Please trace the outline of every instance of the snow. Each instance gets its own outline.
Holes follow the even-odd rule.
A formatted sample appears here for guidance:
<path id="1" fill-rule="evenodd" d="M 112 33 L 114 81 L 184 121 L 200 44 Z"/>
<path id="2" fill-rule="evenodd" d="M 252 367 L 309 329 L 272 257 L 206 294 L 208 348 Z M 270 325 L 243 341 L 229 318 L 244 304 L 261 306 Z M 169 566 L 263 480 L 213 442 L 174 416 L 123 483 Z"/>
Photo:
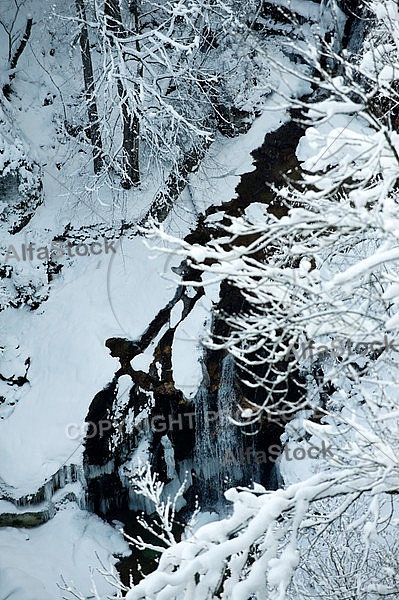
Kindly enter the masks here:
<path id="1" fill-rule="evenodd" d="M 29 383 L 19 393 L 18 403 L 11 409 L 4 406 L 4 418 L 0 423 L 0 477 L 16 496 L 33 492 L 65 463 L 81 463 L 82 446 L 65 434 L 69 423 L 83 423 L 89 405 L 94 395 L 112 379 L 117 364 L 104 347 L 105 340 L 113 335 L 135 340 L 155 315 L 173 296 L 176 284 L 165 280 L 158 274 L 167 272 L 180 261 L 155 254 L 137 237 L 125 238 L 117 244 L 117 255 L 82 258 L 66 261 L 61 273 L 50 286 L 50 297 L 35 313 L 11 309 L 0 313 L 0 324 L 7 340 L 18 337 L 18 361 L 13 361 L 15 372 L 22 371 L 23 361 L 30 356 L 32 360 L 28 375 Z M 287 118 L 284 108 L 278 110 L 278 97 L 275 93 L 266 104 L 275 111 L 265 110 L 246 134 L 228 141 L 220 139 L 211 147 L 208 160 L 192 178 L 191 185 L 206 189 L 200 178 L 215 178 L 215 188 L 208 190 L 206 203 L 230 199 L 241 173 L 252 168 L 251 151 L 263 141 L 265 133 L 274 129 Z M 19 120 L 21 135 L 29 149 L 35 148 L 39 162 L 52 164 L 64 158 L 62 148 L 53 142 L 52 120 L 55 116 L 55 104 L 40 108 L 43 92 L 28 76 L 22 85 L 29 91 L 22 100 Z M 206 297 L 186 320 L 178 326 L 172 356 L 177 388 L 192 398 L 202 378 L 200 335 L 210 307 L 210 300 Z M 69 221 L 68 210 L 76 200 L 62 181 L 62 174 L 50 166 L 45 172 L 44 185 L 47 199 L 52 196 L 54 203 L 45 202 L 23 233 L 4 240 L 17 246 L 29 240 L 41 245 L 50 245 L 54 230 Z M 35 276 L 35 266 L 29 263 L 18 263 L 17 269 L 25 279 Z M 37 67 L 36 57 L 44 40 L 33 39 L 29 61 Z M 285 80 L 285 91 L 296 86 L 296 94 L 303 93 L 303 83 L 288 76 Z M 52 75 L 59 86 L 64 84 L 62 69 L 56 60 L 50 59 L 57 69 Z M 76 222 L 89 215 L 86 205 L 74 206 Z M 152 194 L 150 188 L 138 205 L 136 214 L 142 212 Z M 147 365 L 144 355 L 135 359 L 135 367 Z M 10 123 L 14 121 L 11 109 L 6 115 Z M 107 210 L 100 209 L 100 214 L 108 221 Z M 171 320 L 178 318 L 175 307 Z"/>
<path id="2" fill-rule="evenodd" d="M 326 284 L 326 289 L 331 289 L 338 285 L 341 285 L 354 279 L 353 278 L 364 274 L 378 266 L 380 266 L 389 262 L 398 260 L 399 256 L 399 248 L 395 248 L 384 252 L 377 250 L 375 254 L 357 262 L 354 266 L 350 267 L 343 272 L 336 274 L 330 282 Z"/>
<path id="3" fill-rule="evenodd" d="M 299 563 L 299 552 L 290 548 L 286 548 L 278 559 L 272 559 L 269 563 L 270 570 L 268 574 L 268 581 L 270 585 L 283 590 L 287 588 L 295 569 Z"/>
<path id="4" fill-rule="evenodd" d="M 289 8 L 294 12 L 313 21 L 317 22 L 320 18 L 321 10 L 321 6 L 314 2 L 306 0 L 289 0 Z M 287 0 L 272 0 L 272 3 L 283 8 L 287 8 Z"/>
<path id="5" fill-rule="evenodd" d="M 117 531 L 97 517 L 79 509 L 72 502 L 59 511 L 48 523 L 32 529 L 0 528 L 0 597 L 15 600 L 72 600 L 72 595 L 64 593 L 59 587 L 64 579 L 67 584 L 73 586 L 87 597 L 91 597 L 90 592 L 91 585 L 90 580 L 91 573 L 100 595 L 111 594 L 114 590 L 99 571 L 103 566 L 110 571 L 116 562 L 112 554 L 122 556 L 130 553 L 128 545 Z"/>
<path id="6" fill-rule="evenodd" d="M 12 261 L 14 285 L 35 287 L 40 304 L 36 309 L 12 307 L 15 290 L 7 279 L 1 282 L 6 309 L 0 312 L 0 326 L 5 342 L 3 376 L 23 376 L 29 359 L 28 382 L 9 395 L 0 412 L 0 486 L 11 498 L 34 493 L 65 464 L 82 465 L 82 443 L 67 434 L 68 424 L 82 425 L 93 397 L 111 381 L 120 365 L 103 344 L 110 336 L 136 340 L 165 305 L 172 299 L 178 285 L 170 269 L 180 264 L 181 256 L 160 253 L 147 246 L 133 228 L 116 243 L 116 254 L 62 259 L 63 269 L 49 284 L 43 264 Z M 62 12 L 63 3 L 59 0 L 48 7 L 31 1 L 38 27 L 20 63 L 13 101 L 4 106 L 4 128 L 17 144 L 1 140 L 14 165 L 27 153 L 43 166 L 43 203 L 21 234 L 9 235 L 1 222 L 2 255 L 11 243 L 17 248 L 30 241 L 46 246 L 71 223 L 76 236 L 111 230 L 119 231 L 121 223 L 137 222 L 147 211 L 160 184 L 160 175 L 151 173 L 140 188 L 127 191 L 112 189 L 113 182 L 103 185 L 87 174 L 91 163 L 90 150 L 71 140 L 61 145 L 58 132 L 63 122 L 73 114 L 80 120 L 81 83 L 76 77 L 75 24 L 50 17 L 52 9 Z M 81 490 L 69 484 L 54 497 L 59 509 L 49 522 L 31 530 L 0 528 L 0 595 L 13 600 L 58 600 L 65 596 L 58 586 L 62 577 L 85 596 L 90 598 L 90 569 L 115 563 L 111 555 L 128 553 L 127 543 L 108 525 L 69 502 L 61 505 L 63 492 Z M 301 65 L 294 65 L 299 76 L 274 66 L 251 98 L 245 93 L 246 71 L 231 81 L 231 91 L 236 93 L 235 106 L 248 109 L 254 100 L 260 114 L 247 133 L 228 140 L 218 133 L 198 171 L 189 175 L 189 185 L 164 223 L 167 231 L 182 237 L 195 225 L 196 213 L 233 198 L 241 174 L 254 168 L 251 152 L 263 142 L 264 136 L 289 119 L 284 95 L 300 96 L 311 89 L 300 77 Z M 202 341 L 213 303 L 218 300 L 219 288 L 208 275 L 205 295 L 181 323 L 182 301 L 173 308 L 168 326 L 177 326 L 172 349 L 172 365 L 176 388 L 191 400 L 202 382 Z M 249 493 L 231 494 L 226 496 L 238 504 L 234 525 L 254 514 L 263 504 Z M 149 458 L 149 439 L 142 438 L 134 453 L 119 471 L 124 478 L 135 476 L 141 463 Z M 204 545 L 228 534 L 231 521 L 199 528 L 195 537 Z M 166 490 L 173 492 L 178 484 L 172 448 L 166 436 L 162 439 L 169 476 L 174 479 Z M 133 360 L 133 367 L 146 370 L 152 358 L 153 345 Z M 320 9 L 311 3 L 294 0 L 297 12 L 313 18 Z M 97 571 L 92 574 L 101 596 L 114 591 Z M 292 66 L 273 40 L 268 43 L 275 60 Z M 132 386 L 128 375 L 119 380 L 118 403 Z M 269 501 L 267 520 L 279 512 L 286 499 Z M 288 572 L 275 562 L 271 578 L 287 581 Z M 223 553 L 216 546 L 210 559 L 219 565 L 224 559 Z M 2 499 L 0 510 L 21 513 L 14 505 Z M 251 541 L 251 534 L 231 541 L 237 553 L 241 543 Z M 286 551 L 285 560 L 293 567 L 296 557 L 295 550 Z M 67 32 L 67 50 L 59 45 L 60 32 Z M 56 91 L 55 102 L 43 106 L 50 90 Z M 252 526 L 252 533 L 262 532 L 262 518 Z M 191 45 L 173 44 L 186 51 L 197 45 L 197 37 Z M 115 466 L 112 460 L 100 470 L 110 473 Z M 56 44 L 56 58 L 48 56 L 48 48 Z M 78 231 L 82 225 L 96 227 L 88 233 Z M 198 246 L 196 258 L 204 258 L 203 250 Z M 6 53 L 6 42 L 3 36 L 1 52 Z M 274 90 L 265 101 L 262 92 Z M 95 466 L 88 469 L 92 475 L 99 472 Z M 185 550 L 193 552 L 194 547 L 188 543 Z M 384 72 L 384 82 L 391 74 Z"/>
<path id="7" fill-rule="evenodd" d="M 218 205 L 232 199 L 241 174 L 252 171 L 254 167 L 251 152 L 262 144 L 266 134 L 275 130 L 281 125 L 288 121 L 289 115 L 285 107 L 286 105 L 285 96 L 298 97 L 310 91 L 309 84 L 301 78 L 285 71 L 273 64 L 274 70 L 272 75 L 273 91 L 264 103 L 261 114 L 254 122 L 247 133 L 229 140 L 223 139 L 221 135 L 216 138 L 196 173 L 190 175 L 189 184 L 193 202 L 198 212 L 203 212 L 210 206 L 214 204 Z M 276 61 L 280 61 L 281 65 L 288 66 L 288 62 L 282 53 L 274 48 L 273 54 Z"/>
<path id="8" fill-rule="evenodd" d="M 191 399 L 195 396 L 203 377 L 203 373 L 201 359 L 203 353 L 203 349 L 201 345 L 201 338 L 204 334 L 205 325 L 209 320 L 209 313 L 211 306 L 209 299 L 205 297 L 196 303 L 195 307 L 186 318 L 180 323 L 176 329 L 172 350 L 172 365 L 174 377 L 175 387 L 183 392 L 186 398 Z"/>
<path id="9" fill-rule="evenodd" d="M 18 354 L 22 361 L 31 356 L 31 365 L 28 373 L 29 385 L 23 388 L 24 393 L 9 418 L 0 421 L 0 477 L 12 488 L 15 496 L 33 492 L 65 463 L 81 463 L 82 446 L 66 436 L 66 427 L 71 423 L 83 423 L 90 403 L 95 394 L 111 380 L 119 363 L 111 357 L 104 343 L 108 337 L 123 337 L 133 340 L 143 333 L 146 325 L 173 296 L 174 290 L 162 276 L 166 255 L 153 256 L 140 237 L 124 241 L 123 251 L 117 245 L 117 253 L 109 258 L 83 257 L 76 259 L 71 267 L 63 269 L 61 277 L 53 283 L 49 299 L 34 313 L 12 309 L 0 313 L 0 326 L 7 339 L 19 339 Z M 82 321 L 82 310 L 86 316 Z M 25 270 L 32 267 L 24 265 Z"/>
<path id="10" fill-rule="evenodd" d="M 112 336 L 112 328 L 118 336 L 133 340 L 137 339 L 144 331 L 146 326 L 168 302 L 173 298 L 177 284 L 175 277 L 171 282 L 172 276 L 171 267 L 176 266 L 180 263 L 180 259 L 154 250 L 146 245 L 142 238 L 136 237 L 132 239 L 126 238 L 117 244 L 118 252 L 109 259 L 106 276 L 106 283 L 108 291 L 108 298 L 113 318 L 111 322 L 111 333 L 108 337 Z"/>

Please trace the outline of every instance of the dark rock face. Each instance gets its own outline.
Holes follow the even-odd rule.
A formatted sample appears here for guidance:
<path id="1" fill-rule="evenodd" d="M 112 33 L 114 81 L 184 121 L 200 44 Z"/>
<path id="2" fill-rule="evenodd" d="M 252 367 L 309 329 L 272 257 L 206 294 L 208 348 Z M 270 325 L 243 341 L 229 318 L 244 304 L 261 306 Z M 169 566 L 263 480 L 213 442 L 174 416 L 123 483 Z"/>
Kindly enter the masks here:
<path id="1" fill-rule="evenodd" d="M 104 473 L 100 473 L 95 477 L 88 478 L 87 487 L 87 509 L 106 519 L 110 516 L 118 514 L 129 506 L 129 495 L 128 491 L 122 484 L 116 471 L 110 474 Z"/>
<path id="2" fill-rule="evenodd" d="M 113 357 L 119 358 L 121 365 L 121 374 L 130 374 L 131 370 L 130 362 L 136 356 L 141 353 L 140 346 L 136 343 L 126 339 L 122 338 L 110 338 L 106 340 L 105 345 L 110 351 L 110 355 Z"/>
<path id="3" fill-rule="evenodd" d="M 103 517 L 116 513 L 119 509 L 128 507 L 128 492 L 123 486 L 119 478 L 118 469 L 123 461 L 123 455 L 134 447 L 135 440 L 133 436 L 123 436 L 123 444 L 117 438 L 122 435 L 119 425 L 119 420 L 115 414 L 114 404 L 116 399 L 117 385 L 117 377 L 109 385 L 95 396 L 90 406 L 86 420 L 88 427 L 85 440 L 84 461 L 84 470 L 87 487 L 86 495 L 88 509 Z M 129 410 L 130 399 L 129 396 L 126 400 L 126 410 Z"/>
<path id="4" fill-rule="evenodd" d="M 164 483 L 170 483 L 164 441 L 166 435 L 173 448 L 176 474 L 182 482 L 186 469 L 190 471 L 190 487 L 184 496 L 192 509 L 197 496 L 202 507 L 214 507 L 223 500 L 223 490 L 236 485 L 248 485 L 255 480 L 271 490 L 278 486 L 275 464 L 269 460 L 255 462 L 256 453 L 274 444 L 279 446 L 284 424 L 263 422 L 256 436 L 248 436 L 249 431 L 228 422 L 227 413 L 233 414 L 239 405 L 245 406 L 245 398 L 260 402 L 262 391 L 249 389 L 239 383 L 240 375 L 233 363 L 229 363 L 224 350 L 206 350 L 203 357 L 204 379 L 195 399 L 190 403 L 174 385 L 171 352 L 176 328 L 167 328 L 153 351 L 154 359 L 146 373 L 132 369 L 131 361 L 148 347 L 168 322 L 171 310 L 180 299 L 184 303 L 183 318 L 187 316 L 204 293 L 202 288 L 195 288 L 195 295 L 187 293 L 189 288 L 183 286 L 177 289 L 175 297 L 150 323 L 140 339 L 109 338 L 105 344 L 112 356 L 119 360 L 120 366 L 108 387 L 96 395 L 90 407 L 86 420 L 99 429 L 100 421 L 109 420 L 113 425 L 92 436 L 90 428 L 85 443 L 84 459 L 88 506 L 103 517 L 112 518 L 136 508 L 128 480 L 121 475 L 124 463 L 129 462 L 140 444 L 146 443 L 149 451 L 149 459 L 153 469 Z M 263 202 L 274 215 L 283 216 L 287 209 L 274 203 L 275 194 L 270 186 L 284 184 L 283 173 L 290 171 L 294 179 L 299 171 L 295 150 L 304 128 L 294 122 L 289 122 L 265 137 L 264 144 L 254 152 L 255 170 L 243 176 L 237 190 L 237 198 L 223 205 L 226 215 L 238 216 L 253 202 Z M 229 328 L 222 316 L 245 311 L 245 303 L 239 291 L 226 282 L 221 285 L 220 299 L 212 331 L 219 340 L 229 334 Z M 196 230 L 187 236 L 187 241 L 205 243 L 220 232 L 200 219 Z M 122 402 L 117 401 L 118 378 L 125 375 L 132 379 L 131 389 Z M 188 281 L 198 280 L 198 271 L 183 264 L 180 276 Z M 293 381 L 288 383 L 291 402 L 301 392 Z M 143 410 L 146 415 L 146 426 L 139 425 L 136 421 Z M 211 207 L 205 216 L 218 211 L 221 207 Z"/>

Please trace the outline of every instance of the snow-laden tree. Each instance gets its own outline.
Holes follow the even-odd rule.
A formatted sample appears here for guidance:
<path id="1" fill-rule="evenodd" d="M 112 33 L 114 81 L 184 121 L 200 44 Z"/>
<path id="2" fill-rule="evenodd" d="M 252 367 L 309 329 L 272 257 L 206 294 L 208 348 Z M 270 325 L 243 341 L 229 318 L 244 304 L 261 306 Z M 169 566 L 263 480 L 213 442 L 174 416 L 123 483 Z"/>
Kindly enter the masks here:
<path id="1" fill-rule="evenodd" d="M 258 36 L 250 27 L 250 20 L 256 11 L 256 4 L 250 0 L 241 5 L 240 10 L 233 4 L 220 0 L 216 2 L 180 0 L 174 3 L 101 1 L 77 0 L 81 22 L 82 7 L 86 6 L 81 42 L 89 38 L 96 44 L 96 59 L 92 51 L 95 75 L 91 85 L 89 53 L 82 51 L 89 83 L 85 85 L 91 125 L 96 127 L 95 145 L 99 149 L 109 177 L 115 172 L 121 178 L 123 187 L 128 188 L 161 172 L 165 181 L 164 196 L 178 196 L 185 184 L 188 173 L 197 167 L 217 130 L 230 135 L 249 125 L 270 91 L 267 69 L 260 54 L 247 41 L 248 36 Z M 98 116 L 93 116 L 93 106 L 98 106 Z M 241 18 L 245 13 L 249 25 Z"/>
<path id="2" fill-rule="evenodd" d="M 314 600 L 322 598 L 326 600 L 341 600 L 345 598 L 356 600 L 384 598 L 397 598 L 399 591 L 399 551 L 395 526 L 390 523 L 394 515 L 393 496 L 388 495 L 382 498 L 381 510 L 381 518 L 375 519 L 376 515 L 370 502 L 370 498 L 366 493 L 363 499 L 355 500 L 332 524 L 326 519 L 306 529 L 301 543 L 303 556 L 301 563 L 294 576 L 288 597 L 293 600 Z M 366 544 L 362 534 L 362 528 L 352 526 L 362 515 L 363 511 L 368 515 L 369 523 L 373 521 L 374 535 L 370 535 Z M 320 501 L 322 514 L 332 513 L 339 505 L 337 498 L 327 501 Z"/>
<path id="3" fill-rule="evenodd" d="M 244 218 L 234 219 L 208 247 L 176 242 L 176 252 L 187 257 L 191 266 L 228 282 L 242 293 L 244 310 L 233 315 L 224 315 L 231 332 L 225 339 L 211 339 L 209 344 L 225 347 L 235 358 L 250 386 L 266 390 L 264 403 L 251 403 L 253 421 L 287 410 L 292 414 L 302 406 L 319 409 L 318 421 L 309 409 L 300 413 L 286 429 L 302 443 L 318 440 L 332 446 L 334 451 L 318 462 L 310 478 L 269 493 L 256 484 L 253 490 L 230 490 L 224 495 L 234 504 L 232 517 L 203 527 L 186 540 L 167 549 L 162 555 L 157 570 L 129 591 L 127 600 L 188 598 L 202 600 L 218 597 L 231 600 L 294 598 L 297 589 L 312 597 L 322 597 L 323 587 L 315 588 L 310 573 L 328 564 L 325 576 L 333 579 L 336 556 L 330 543 L 348 517 L 354 538 L 359 541 L 357 573 L 351 575 L 351 565 L 342 554 L 343 569 L 337 574 L 348 582 L 347 598 L 368 599 L 398 596 L 398 578 L 383 560 L 377 575 L 372 558 L 383 553 L 397 526 L 397 493 L 399 488 L 398 349 L 394 344 L 399 322 L 398 216 L 399 140 L 397 128 L 399 45 L 399 19 L 397 3 L 387 0 L 366 3 L 373 17 L 359 57 L 338 56 L 324 41 L 318 48 L 309 46 L 303 51 L 316 67 L 312 79 L 319 96 L 306 110 L 307 130 L 296 151 L 302 167 L 300 181 L 292 181 L 276 192 L 276 202 L 286 205 L 286 214 L 280 218 L 261 206 L 253 207 Z M 281 408 L 275 392 L 293 371 L 300 372 L 305 383 L 302 403 Z M 311 553 L 323 539 L 327 545 L 326 552 Z M 387 539 L 380 537 L 386 528 Z"/>

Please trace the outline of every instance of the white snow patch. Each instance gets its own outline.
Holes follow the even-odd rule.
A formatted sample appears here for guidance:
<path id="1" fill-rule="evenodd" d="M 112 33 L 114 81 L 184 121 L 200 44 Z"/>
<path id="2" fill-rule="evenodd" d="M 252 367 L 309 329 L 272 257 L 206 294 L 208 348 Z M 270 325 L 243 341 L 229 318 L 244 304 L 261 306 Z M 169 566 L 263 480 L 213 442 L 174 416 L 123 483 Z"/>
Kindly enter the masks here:
<path id="1" fill-rule="evenodd" d="M 32 529 L 17 529 L 9 527 L 0 529 L 0 569 L 1 597 L 10 600 L 61 600 L 65 598 L 72 599 L 72 596 L 61 591 L 57 584 L 61 584 L 62 577 L 88 598 L 92 597 L 90 591 L 90 573 L 93 568 L 93 578 L 100 594 L 112 594 L 113 588 L 98 571 L 101 567 L 100 560 L 109 570 L 117 561 L 111 554 L 126 555 L 130 553 L 128 545 L 120 534 L 96 516 L 79 509 L 73 503 L 58 512 L 48 523 Z"/>

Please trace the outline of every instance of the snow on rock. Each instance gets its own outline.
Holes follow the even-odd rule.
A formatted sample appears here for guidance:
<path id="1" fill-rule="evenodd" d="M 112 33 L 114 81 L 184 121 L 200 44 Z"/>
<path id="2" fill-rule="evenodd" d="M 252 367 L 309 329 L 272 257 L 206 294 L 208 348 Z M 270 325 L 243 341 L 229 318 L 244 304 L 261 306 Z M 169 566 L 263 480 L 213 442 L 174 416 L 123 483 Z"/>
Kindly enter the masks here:
<path id="1" fill-rule="evenodd" d="M 201 345 L 201 336 L 203 336 L 205 325 L 209 321 L 210 302 L 206 297 L 199 301 L 187 317 L 180 323 L 176 329 L 172 350 L 172 366 L 173 370 L 175 387 L 183 392 L 186 398 L 190 399 L 194 397 L 198 389 L 203 377 L 203 371 L 201 363 L 201 358 L 203 354 L 203 349 Z"/>
<path id="2" fill-rule="evenodd" d="M 275 70 L 271 76 L 272 85 L 274 92 L 266 99 L 261 115 L 256 119 L 247 133 L 228 140 L 220 136 L 216 138 L 197 172 L 190 175 L 190 189 L 193 203 L 198 211 L 204 211 L 208 207 L 214 204 L 218 205 L 229 200 L 234 197 L 235 189 L 239 182 L 241 174 L 249 172 L 254 169 L 252 151 L 263 144 L 265 135 L 275 130 L 288 120 L 289 116 L 284 106 L 286 103 L 283 99 L 284 95 L 293 96 L 300 96 L 310 91 L 308 84 L 304 81 L 287 72 L 279 72 L 278 68 L 274 65 Z M 276 61 L 287 66 L 287 58 L 274 47 L 271 51 Z"/>
<path id="3" fill-rule="evenodd" d="M 174 288 L 161 275 L 167 256 L 161 255 L 153 259 L 154 252 L 148 249 L 141 238 L 125 241 L 123 252 L 116 244 L 117 253 L 98 261 L 98 257 L 84 257 L 75 260 L 71 267 L 63 269 L 60 276 L 53 282 L 50 298 L 35 311 L 9 309 L 0 313 L 0 326 L 5 340 L 10 340 L 15 348 L 16 338 L 19 345 L 18 355 L 32 358 L 28 374 L 29 386 L 24 386 L 23 396 L 7 419 L 0 420 L 0 476 L 11 489 L 14 496 L 33 492 L 65 463 L 80 464 L 82 448 L 79 442 L 67 435 L 67 427 L 71 424 L 82 425 L 93 397 L 113 378 L 117 364 L 103 344 L 111 336 L 120 336 L 133 340 L 144 331 L 148 323 L 173 296 Z"/>

